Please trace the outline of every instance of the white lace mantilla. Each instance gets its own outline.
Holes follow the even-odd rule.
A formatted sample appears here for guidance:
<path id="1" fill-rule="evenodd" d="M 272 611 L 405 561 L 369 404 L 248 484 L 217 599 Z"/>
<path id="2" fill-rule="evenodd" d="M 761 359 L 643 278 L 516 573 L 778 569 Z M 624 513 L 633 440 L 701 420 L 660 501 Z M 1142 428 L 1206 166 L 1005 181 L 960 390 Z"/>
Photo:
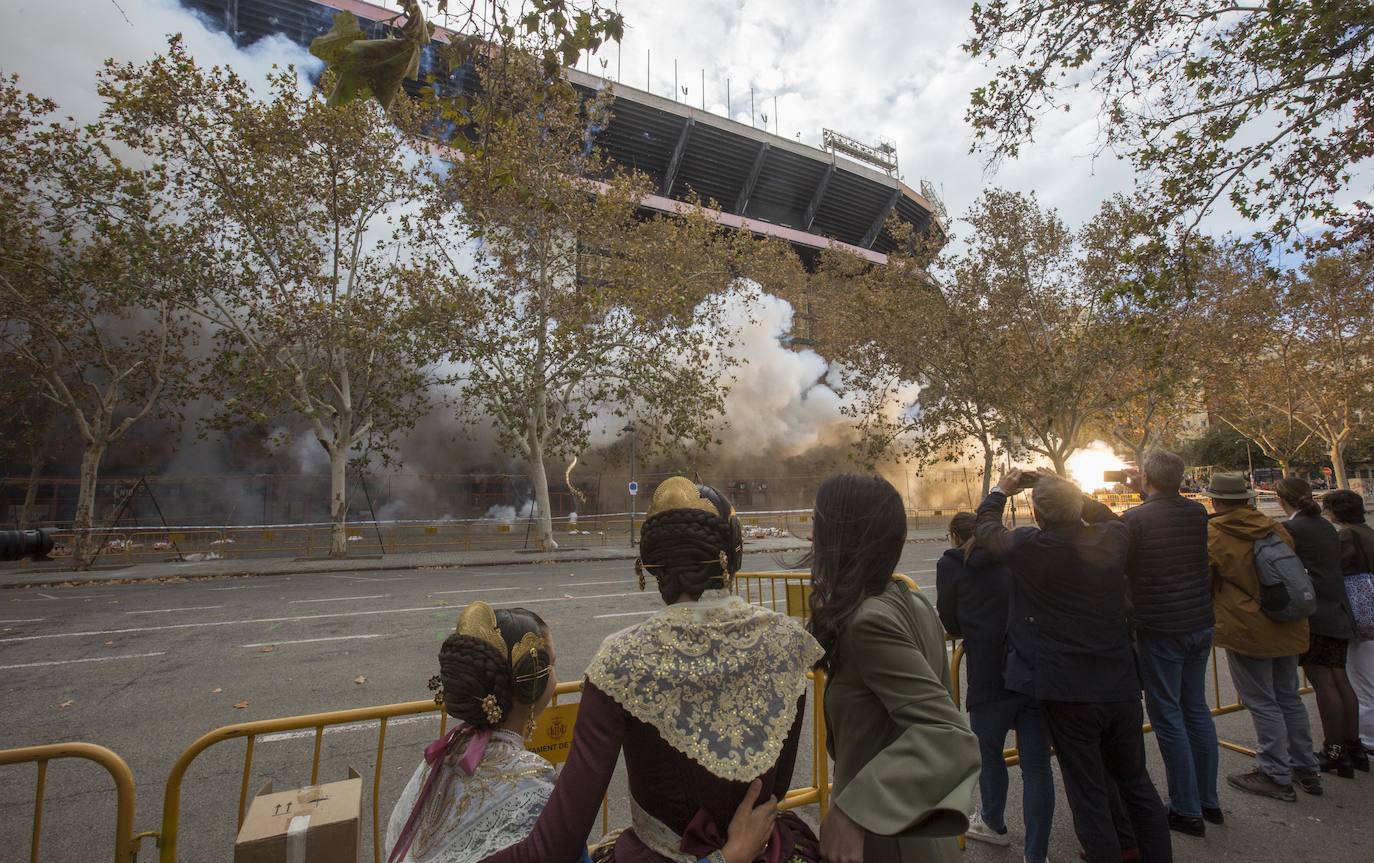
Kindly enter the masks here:
<path id="1" fill-rule="evenodd" d="M 528 837 L 553 790 L 555 772 L 553 765 L 541 757 L 525 750 L 521 736 L 508 731 L 495 731 L 482 760 L 472 776 L 468 776 L 456 765 L 462 753 L 453 751 L 436 769 L 442 771 L 436 786 L 426 802 L 417 832 L 403 863 L 475 863 Z M 429 767 L 422 761 L 395 805 L 388 824 L 385 853 L 393 849 L 428 775 Z"/>
<path id="2" fill-rule="evenodd" d="M 706 591 L 699 602 L 671 605 L 647 620 L 607 637 L 586 672 L 589 681 L 623 706 L 630 714 L 654 727 L 668 744 L 724 780 L 748 782 L 768 771 L 775 763 L 796 715 L 796 703 L 806 688 L 806 673 L 823 654 L 820 644 L 794 619 L 751 605 L 727 591 Z"/>

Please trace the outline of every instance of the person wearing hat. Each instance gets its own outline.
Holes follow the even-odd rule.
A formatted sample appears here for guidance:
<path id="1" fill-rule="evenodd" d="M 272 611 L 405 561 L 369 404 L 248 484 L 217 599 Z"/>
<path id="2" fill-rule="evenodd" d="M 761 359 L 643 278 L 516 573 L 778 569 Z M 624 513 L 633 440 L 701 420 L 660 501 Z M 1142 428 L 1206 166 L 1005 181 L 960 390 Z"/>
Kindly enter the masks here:
<path id="1" fill-rule="evenodd" d="M 1283 526 L 1254 508 L 1254 494 L 1241 473 L 1215 473 L 1205 494 L 1212 500 L 1214 513 L 1208 523 L 1208 547 L 1216 619 L 1215 644 L 1225 649 L 1234 687 L 1251 715 L 1257 738 L 1257 767 L 1250 771 L 1227 776 L 1227 783 L 1238 790 L 1288 802 L 1296 801 L 1293 783 L 1309 794 L 1320 795 L 1322 791 L 1306 706 L 1299 694 L 1298 661 L 1308 645 L 1309 625 L 1306 619 L 1283 621 L 1273 619 L 1261 609 L 1259 576 L 1254 561 L 1254 543 L 1275 533 L 1292 548 L 1294 542 Z"/>

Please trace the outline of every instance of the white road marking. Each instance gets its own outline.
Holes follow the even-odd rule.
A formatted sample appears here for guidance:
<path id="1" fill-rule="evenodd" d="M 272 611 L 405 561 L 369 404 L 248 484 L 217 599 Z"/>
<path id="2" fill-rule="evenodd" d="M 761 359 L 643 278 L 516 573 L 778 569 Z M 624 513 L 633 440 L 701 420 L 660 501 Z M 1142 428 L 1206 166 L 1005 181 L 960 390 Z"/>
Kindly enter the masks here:
<path id="1" fill-rule="evenodd" d="M 294 616 L 222 621 L 213 621 L 91 631 L 68 632 L 0 638 L 0 643 L 71 637 L 90 637 L 205 627 L 289 622 L 401 613 L 434 612 L 453 613 L 453 606 L 421 606 L 396 609 L 381 609 Z M 536 597 L 502 604 L 530 604 L 548 602 L 572 601 L 644 595 L 637 592 L 565 597 Z"/>
<path id="2" fill-rule="evenodd" d="M 360 639 L 372 639 L 386 637 L 381 634 L 361 634 L 353 635 L 279 641 L 262 642 L 239 645 L 243 648 L 254 648 L 258 647 L 327 642 Z"/>
<path id="3" fill-rule="evenodd" d="M 59 598 L 46 593 L 38 593 L 37 595 L 46 598 L 44 599 L 55 600 Z"/>
<path id="4" fill-rule="evenodd" d="M 288 604 L 295 604 L 360 600 L 390 598 L 390 595 L 364 595 L 362 596 L 336 597 L 301 600 L 290 601 Z"/>
<path id="5" fill-rule="evenodd" d="M 40 622 L 47 619 L 45 618 L 29 618 L 27 619 L 14 619 L 0 620 L 0 624 L 8 624 L 23 623 Z"/>
<path id="6" fill-rule="evenodd" d="M 331 575 L 327 578 L 341 579 L 355 581 L 378 582 L 403 581 L 412 580 L 414 578 L 405 576 L 397 577 L 363 577 L 336 575 Z"/>
<path id="7" fill-rule="evenodd" d="M 500 591 L 508 591 L 520 589 L 515 587 L 501 587 L 497 588 L 477 588 L 440 591 L 433 592 L 433 595 L 462 594 L 471 593 L 484 593 Z"/>
<path id="8" fill-rule="evenodd" d="M 316 733 L 314 729 L 306 729 L 297 731 L 281 732 L 264 735 L 257 738 L 257 743 L 268 743 L 286 741 L 307 738 L 313 738 Z M 376 720 L 326 727 L 323 733 L 327 735 L 336 733 L 360 731 L 377 728 L 379 724 Z M 423 715 L 418 715 L 388 719 L 388 729 L 401 725 L 407 725 L 422 722 L 438 723 L 433 716 Z"/>
<path id="9" fill-rule="evenodd" d="M 209 591 L 233 591 L 247 589 L 262 589 L 270 587 L 271 585 L 247 585 L 243 586 L 226 587 L 214 588 L 208 588 Z"/>
<path id="10" fill-rule="evenodd" d="M 211 606 L 187 607 L 147 610 L 129 611 L 125 614 L 134 615 L 165 613 L 170 613 L 188 611 L 213 610 L 223 608 L 223 605 L 215 605 Z"/>
<path id="11" fill-rule="evenodd" d="M 647 616 L 657 613 L 660 609 L 654 609 L 647 611 L 626 612 L 595 615 L 593 619 L 601 619 L 634 616 Z"/>
<path id="12" fill-rule="evenodd" d="M 80 659 L 52 661 L 48 661 L 0 666 L 0 670 L 7 670 L 61 665 L 131 659 L 164 656 L 166 651 L 137 654 L 105 656 Z"/>

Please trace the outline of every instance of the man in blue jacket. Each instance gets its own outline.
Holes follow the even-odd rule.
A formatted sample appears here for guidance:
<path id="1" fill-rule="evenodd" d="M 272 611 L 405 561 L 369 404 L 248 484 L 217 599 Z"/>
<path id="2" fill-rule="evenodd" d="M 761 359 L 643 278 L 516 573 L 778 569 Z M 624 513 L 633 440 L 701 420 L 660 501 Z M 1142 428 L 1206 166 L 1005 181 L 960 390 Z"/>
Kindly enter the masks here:
<path id="1" fill-rule="evenodd" d="M 1022 471 L 1011 469 L 977 509 L 975 533 L 978 543 L 1005 561 L 1012 575 L 1005 680 L 1007 688 L 1040 700 L 1058 755 L 1076 833 L 1090 863 L 1115 863 L 1122 857 L 1112 814 L 1108 783 L 1115 784 L 1146 863 L 1171 863 L 1172 849 L 1166 810 L 1146 770 L 1140 688 L 1127 613 L 1125 573 L 1131 531 L 1109 509 L 1085 497 L 1074 483 L 1044 472 L 1034 486 L 1032 500 L 1037 526 L 1008 531 L 1002 523 L 1006 498 L 1022 489 Z"/>
<path id="2" fill-rule="evenodd" d="M 1211 653 L 1214 619 L 1208 551 L 1208 512 L 1202 504 L 1182 497 L 1179 490 L 1184 478 L 1184 461 L 1172 452 L 1157 449 L 1147 454 L 1139 472 L 1133 472 L 1132 485 L 1143 491 L 1144 502 L 1122 514 L 1132 539 L 1126 570 L 1146 705 L 1166 771 L 1169 801 L 1169 825 L 1176 831 L 1195 836 L 1205 835 L 1204 819 L 1218 825 L 1224 822 L 1217 791 L 1218 757 L 1217 735 L 1206 697 L 1206 671 Z"/>

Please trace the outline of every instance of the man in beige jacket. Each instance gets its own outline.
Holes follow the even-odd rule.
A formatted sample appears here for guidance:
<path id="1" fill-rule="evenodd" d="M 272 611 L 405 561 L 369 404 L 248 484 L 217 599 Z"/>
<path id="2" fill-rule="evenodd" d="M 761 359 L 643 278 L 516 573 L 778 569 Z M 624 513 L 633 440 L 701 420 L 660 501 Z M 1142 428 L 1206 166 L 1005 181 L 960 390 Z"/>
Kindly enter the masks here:
<path id="1" fill-rule="evenodd" d="M 1239 790 L 1288 802 L 1296 801 L 1293 783 L 1309 794 L 1320 795 L 1322 791 L 1306 707 L 1299 693 L 1298 656 L 1307 649 L 1309 630 L 1307 619 L 1281 621 L 1271 618 L 1261 609 L 1259 579 L 1254 560 L 1254 543 L 1276 532 L 1290 547 L 1293 541 L 1282 526 L 1253 507 L 1254 493 L 1247 488 L 1243 474 L 1214 474 L 1207 495 L 1213 500 L 1214 514 L 1209 521 L 1209 554 L 1216 619 L 1215 644 L 1226 649 L 1228 664 L 1238 695 L 1251 714 L 1258 741 L 1257 769 L 1227 776 L 1227 784 Z"/>

